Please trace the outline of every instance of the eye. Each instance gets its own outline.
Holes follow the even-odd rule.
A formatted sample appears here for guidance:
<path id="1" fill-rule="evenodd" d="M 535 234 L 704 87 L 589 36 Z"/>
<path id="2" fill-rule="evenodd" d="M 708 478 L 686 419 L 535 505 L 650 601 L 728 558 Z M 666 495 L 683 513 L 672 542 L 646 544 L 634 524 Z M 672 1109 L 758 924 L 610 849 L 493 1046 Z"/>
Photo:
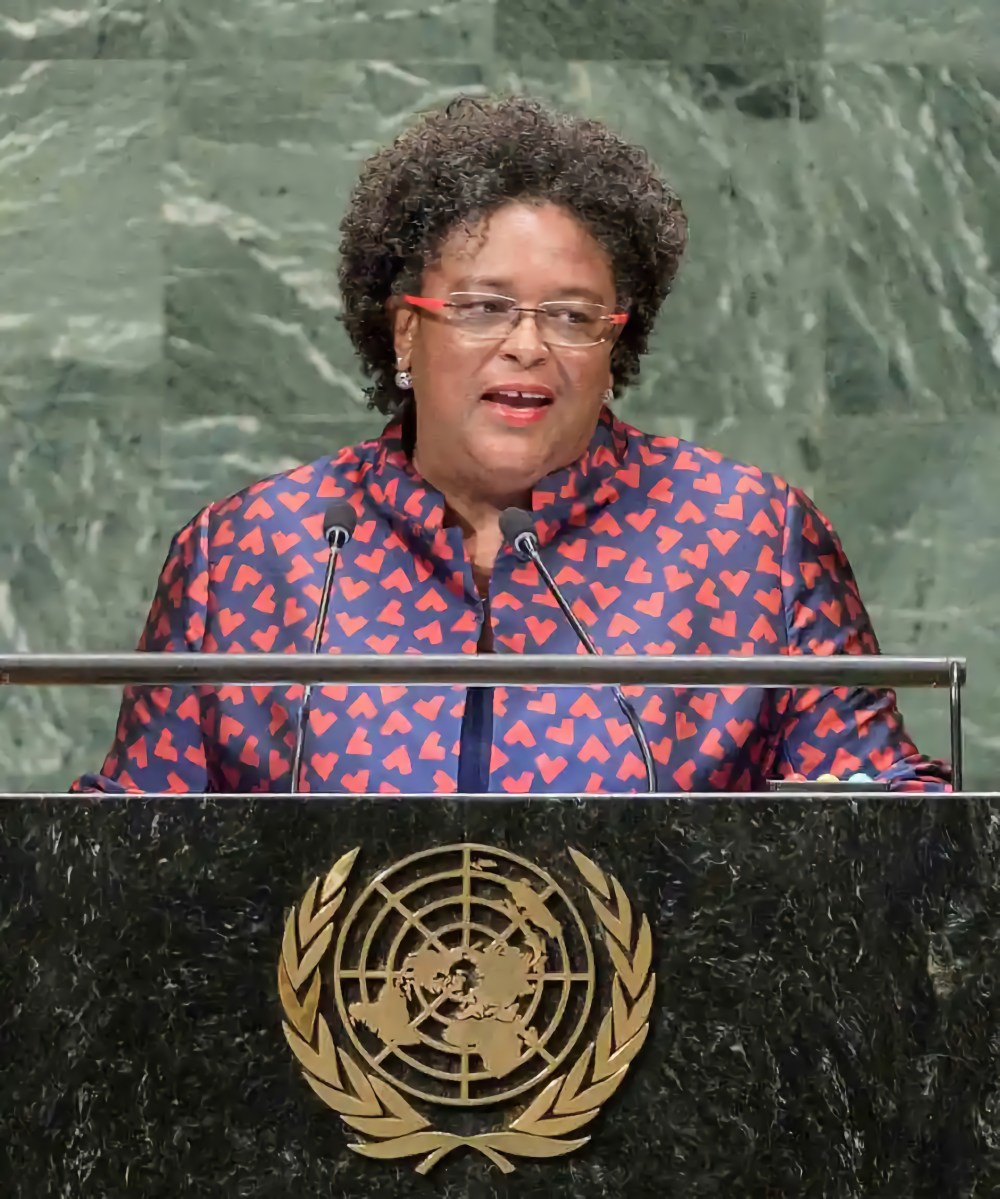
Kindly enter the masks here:
<path id="1" fill-rule="evenodd" d="M 466 295 L 468 296 L 455 296 L 452 300 L 452 307 L 460 316 L 473 316 L 503 314 L 510 311 L 512 302 L 502 297 Z"/>
<path id="2" fill-rule="evenodd" d="M 586 305 L 564 304 L 560 304 L 547 307 L 548 312 L 554 319 L 567 324 L 587 324 L 598 318 L 599 314 L 594 308 Z"/>

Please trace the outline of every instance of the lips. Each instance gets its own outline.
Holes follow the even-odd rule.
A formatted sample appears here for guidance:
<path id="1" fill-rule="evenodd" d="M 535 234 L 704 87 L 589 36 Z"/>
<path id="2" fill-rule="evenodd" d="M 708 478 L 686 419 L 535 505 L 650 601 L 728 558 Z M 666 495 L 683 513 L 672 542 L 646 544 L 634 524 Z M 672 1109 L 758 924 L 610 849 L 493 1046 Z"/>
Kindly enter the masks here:
<path id="1" fill-rule="evenodd" d="M 508 408 L 535 409 L 548 407 L 554 401 L 554 394 L 549 388 L 541 386 L 505 385 L 488 389 L 482 393 L 480 398 L 485 402 L 492 403 Z"/>

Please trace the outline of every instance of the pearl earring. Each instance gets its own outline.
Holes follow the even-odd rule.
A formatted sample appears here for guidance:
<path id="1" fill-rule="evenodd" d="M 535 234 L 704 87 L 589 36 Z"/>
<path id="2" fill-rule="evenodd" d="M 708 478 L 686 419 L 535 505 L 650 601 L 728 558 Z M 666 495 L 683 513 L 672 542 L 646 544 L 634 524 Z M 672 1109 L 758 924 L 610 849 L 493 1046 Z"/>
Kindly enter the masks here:
<path id="1" fill-rule="evenodd" d="M 401 390 L 411 390 L 413 385 L 411 372 L 405 370 L 398 370 L 395 375 L 395 383 L 397 388 Z"/>
<path id="2" fill-rule="evenodd" d="M 610 405 L 614 398 L 614 394 L 613 389 L 609 388 L 602 393 L 602 402 L 606 405 Z"/>

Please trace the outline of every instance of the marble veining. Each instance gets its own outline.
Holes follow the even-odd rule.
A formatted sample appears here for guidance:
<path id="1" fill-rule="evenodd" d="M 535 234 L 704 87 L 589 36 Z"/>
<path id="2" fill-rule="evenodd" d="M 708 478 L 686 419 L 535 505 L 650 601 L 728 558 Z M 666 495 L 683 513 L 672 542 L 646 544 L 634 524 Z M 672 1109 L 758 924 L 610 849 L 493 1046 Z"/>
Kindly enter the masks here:
<path id="1" fill-rule="evenodd" d="M 656 432 L 679 433 L 807 486 L 841 533 L 886 651 L 969 656 L 967 780 L 991 788 L 1000 765 L 1000 619 L 990 599 L 999 581 L 994 505 L 1000 359 L 997 265 L 1000 141 L 995 12 L 990 4 L 839 0 L 818 4 L 754 3 L 525 4 L 523 0 L 327 4 L 86 0 L 70 8 L 12 0 L 0 18 L 0 645 L 12 650 L 118 650 L 134 646 L 171 534 L 207 501 L 378 430 L 338 317 L 334 280 L 338 220 L 360 160 L 401 128 L 412 112 L 464 92 L 519 89 L 603 119 L 647 146 L 683 197 L 691 222 L 691 246 L 635 389 L 619 405 L 622 417 Z M 0 698 L 0 764 L 6 786 L 57 790 L 104 757 L 118 705 L 111 689 L 6 692 Z M 901 705 L 922 749 L 948 751 L 942 697 L 907 693 Z"/>
<path id="2" fill-rule="evenodd" d="M 972 1199 L 1000 1188 L 1000 1004 L 994 983 L 1000 904 L 997 799 L 875 798 L 854 801 L 478 801 L 108 799 L 0 800 L 0 1048 L 0 1138 L 7 1161 L 5 1193 L 14 1196 L 236 1194 L 252 1199 L 292 1194 L 393 1195 L 819 1195 L 863 1199 Z M 282 1037 L 275 976 L 285 916 L 311 879 L 357 845 L 359 879 L 417 850 L 460 841 L 482 842 L 521 854 L 573 885 L 566 847 L 578 847 L 615 876 L 652 927 L 657 988 L 652 1032 L 623 1087 L 592 1126 L 593 1141 L 569 1159 L 520 1163 L 508 1178 L 478 1156 L 455 1154 L 424 1181 L 407 1164 L 366 1162 L 346 1150 L 346 1130 L 307 1088 Z M 607 980 L 608 956 L 598 942 L 599 979 Z"/>

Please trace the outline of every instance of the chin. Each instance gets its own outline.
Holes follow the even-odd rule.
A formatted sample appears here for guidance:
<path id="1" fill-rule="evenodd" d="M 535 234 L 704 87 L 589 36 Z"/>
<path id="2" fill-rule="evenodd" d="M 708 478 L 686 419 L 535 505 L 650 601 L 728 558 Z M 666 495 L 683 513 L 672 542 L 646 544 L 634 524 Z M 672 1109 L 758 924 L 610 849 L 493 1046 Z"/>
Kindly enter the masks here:
<path id="1" fill-rule="evenodd" d="M 557 467 L 553 462 L 552 454 L 541 449 L 535 451 L 525 446 L 520 453 L 516 447 L 505 446 L 492 449 L 488 453 L 476 455 L 475 464 L 479 478 L 485 489 L 495 494 L 506 495 L 530 491 L 543 478 Z"/>
<path id="2" fill-rule="evenodd" d="M 492 468 L 500 464 L 512 471 L 529 471 L 549 461 L 557 451 L 557 446 L 553 445 L 550 437 L 541 438 L 517 432 L 512 435 L 505 435 L 495 438 L 490 438 L 488 443 L 480 446 L 480 452 L 477 456 L 487 467 Z"/>

